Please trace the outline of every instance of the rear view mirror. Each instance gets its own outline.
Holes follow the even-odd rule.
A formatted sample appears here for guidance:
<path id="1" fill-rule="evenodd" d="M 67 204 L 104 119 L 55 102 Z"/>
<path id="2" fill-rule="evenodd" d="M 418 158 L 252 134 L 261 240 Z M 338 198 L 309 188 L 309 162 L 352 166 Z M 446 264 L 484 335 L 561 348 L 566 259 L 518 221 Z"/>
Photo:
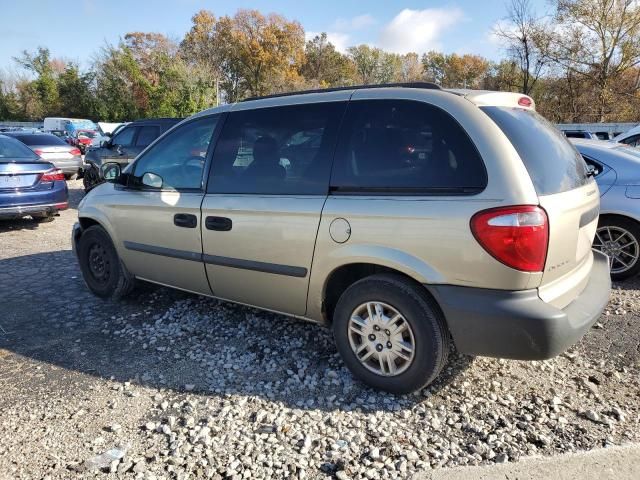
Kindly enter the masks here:
<path id="1" fill-rule="evenodd" d="M 163 184 L 163 180 L 161 176 L 150 172 L 145 172 L 141 179 L 141 183 L 146 186 L 154 188 L 162 188 Z"/>
<path id="2" fill-rule="evenodd" d="M 107 162 L 100 167 L 101 173 L 103 178 L 108 182 L 115 183 L 121 175 L 121 168 L 119 164 L 114 162 Z"/>

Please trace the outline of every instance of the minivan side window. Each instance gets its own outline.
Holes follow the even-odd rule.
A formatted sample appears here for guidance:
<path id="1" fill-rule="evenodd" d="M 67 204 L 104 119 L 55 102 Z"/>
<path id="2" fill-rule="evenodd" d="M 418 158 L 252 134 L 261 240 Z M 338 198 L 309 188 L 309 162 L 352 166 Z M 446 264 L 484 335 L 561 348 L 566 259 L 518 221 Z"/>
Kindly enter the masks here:
<path id="1" fill-rule="evenodd" d="M 208 188 L 208 193 L 249 194 L 327 194 L 333 152 L 340 121 L 347 102 L 330 102 L 255 109 L 231 112 L 226 120 L 215 150 Z"/>
<path id="2" fill-rule="evenodd" d="M 483 162 L 477 150 L 461 126 L 448 114 L 439 108 L 422 102 L 403 100 L 364 100 L 350 102 L 337 149 L 331 181 L 333 192 L 363 192 L 376 193 L 471 194 L 481 192 L 487 185 L 487 175 Z"/>
<path id="3" fill-rule="evenodd" d="M 136 127 L 125 127 L 119 132 L 115 135 L 111 143 L 114 145 L 125 146 L 131 146 L 133 143 L 133 139 L 137 129 Z"/>
<path id="4" fill-rule="evenodd" d="M 133 169 L 134 176 L 140 178 L 146 173 L 153 173 L 163 178 L 163 189 L 202 189 L 202 178 L 205 160 L 210 142 L 220 115 L 213 115 L 192 121 L 182 125 L 160 140 L 142 155 L 135 163 Z"/>

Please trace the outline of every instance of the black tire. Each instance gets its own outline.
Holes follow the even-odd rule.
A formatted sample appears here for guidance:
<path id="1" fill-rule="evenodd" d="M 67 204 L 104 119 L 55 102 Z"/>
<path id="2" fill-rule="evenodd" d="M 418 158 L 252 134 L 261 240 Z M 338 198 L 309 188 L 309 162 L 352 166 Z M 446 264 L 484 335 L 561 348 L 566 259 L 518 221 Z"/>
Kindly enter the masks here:
<path id="1" fill-rule="evenodd" d="M 102 227 L 96 225 L 90 227 L 83 231 L 78 244 L 78 255 L 79 263 L 85 283 L 94 294 L 102 298 L 120 299 L 130 293 L 135 285 L 135 280 L 121 261 L 113 244 L 108 234 Z"/>
<path id="2" fill-rule="evenodd" d="M 628 218 L 617 216 L 605 216 L 600 218 L 598 229 L 609 227 L 615 227 L 624 229 L 634 238 L 637 246 L 636 252 L 640 252 L 640 224 L 637 222 Z M 637 257 L 627 270 L 621 272 L 611 273 L 611 278 L 616 281 L 620 281 L 638 275 L 640 272 L 640 257 Z M 596 239 L 596 245 L 598 242 Z"/>
<path id="3" fill-rule="evenodd" d="M 98 185 L 102 183 L 102 179 L 100 178 L 100 174 L 98 168 L 92 164 L 85 169 L 83 177 L 83 184 L 86 194 L 92 189 Z"/>
<path id="4" fill-rule="evenodd" d="M 46 223 L 53 222 L 55 218 L 55 214 L 46 213 L 43 213 L 39 214 L 33 214 L 31 215 L 34 220 L 39 223 Z"/>
<path id="5" fill-rule="evenodd" d="M 338 302 L 333 317 L 333 326 L 334 338 L 341 357 L 354 376 L 373 388 L 387 391 L 396 394 L 403 394 L 413 392 L 426 386 L 436 378 L 446 363 L 450 345 L 450 337 L 442 314 L 436 303 L 423 288 L 399 275 L 387 274 L 378 274 L 363 279 L 353 284 L 343 293 Z M 394 376 L 385 376 L 374 372 L 365 367 L 351 347 L 349 336 L 349 324 L 352 313 L 361 305 L 369 301 L 381 302 L 392 307 L 402 315 L 411 328 L 415 344 L 415 351 L 413 359 L 405 370 Z"/>

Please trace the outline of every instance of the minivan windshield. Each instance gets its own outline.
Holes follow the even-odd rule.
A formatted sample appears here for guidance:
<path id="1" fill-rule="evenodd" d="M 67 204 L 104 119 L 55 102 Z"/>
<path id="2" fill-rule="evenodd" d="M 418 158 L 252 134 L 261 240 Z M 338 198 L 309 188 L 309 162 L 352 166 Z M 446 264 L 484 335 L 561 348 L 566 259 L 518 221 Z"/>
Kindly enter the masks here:
<path id="1" fill-rule="evenodd" d="M 582 157 L 562 133 L 543 117 L 534 111 L 520 108 L 488 106 L 480 109 L 485 113 L 496 123 L 511 142 L 521 158 L 531 178 L 538 195 L 549 195 L 574 189 L 584 185 L 589 182 L 586 165 Z"/>

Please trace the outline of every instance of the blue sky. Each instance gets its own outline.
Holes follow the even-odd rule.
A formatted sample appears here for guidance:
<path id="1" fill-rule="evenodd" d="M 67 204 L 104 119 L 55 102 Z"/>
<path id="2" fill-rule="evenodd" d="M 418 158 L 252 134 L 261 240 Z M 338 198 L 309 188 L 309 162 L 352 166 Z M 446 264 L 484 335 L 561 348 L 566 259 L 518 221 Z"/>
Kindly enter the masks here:
<path id="1" fill-rule="evenodd" d="M 190 17 L 200 9 L 208 9 L 218 16 L 231 15 L 239 8 L 258 9 L 264 13 L 275 12 L 300 22 L 308 35 L 325 31 L 340 50 L 355 44 L 365 43 L 401 53 L 434 49 L 450 53 L 476 53 L 495 59 L 501 55 L 500 47 L 490 34 L 492 27 L 506 15 L 506 0 L 411 1 L 300 0 L 296 1 L 259 0 L 238 2 L 213 0 L 74 0 L 70 2 L 21 0 L 9 2 L 1 7 L 0 46 L 0 69 L 15 69 L 12 58 L 25 49 L 32 50 L 41 45 L 49 47 L 54 57 L 61 57 L 78 61 L 84 66 L 88 65 L 96 51 L 107 42 L 115 43 L 126 33 L 132 31 L 160 32 L 178 39 L 190 28 Z M 538 13 L 544 13 L 546 5 L 545 0 L 532 0 Z"/>

